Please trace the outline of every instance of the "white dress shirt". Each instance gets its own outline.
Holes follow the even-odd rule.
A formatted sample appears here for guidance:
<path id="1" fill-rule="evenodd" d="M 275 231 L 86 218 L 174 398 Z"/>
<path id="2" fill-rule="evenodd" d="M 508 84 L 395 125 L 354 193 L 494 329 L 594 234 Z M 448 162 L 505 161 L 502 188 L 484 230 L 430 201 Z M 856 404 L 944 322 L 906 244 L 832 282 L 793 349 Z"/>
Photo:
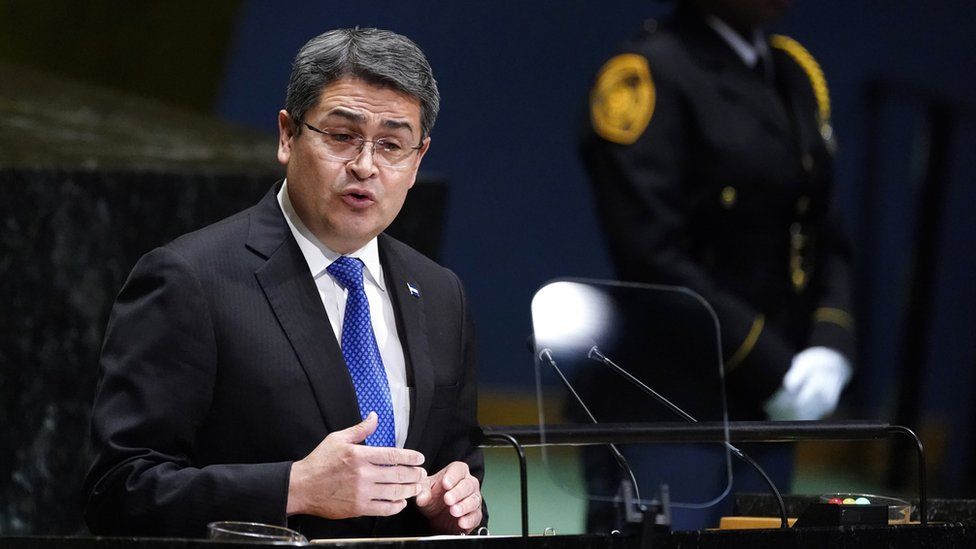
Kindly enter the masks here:
<path id="1" fill-rule="evenodd" d="M 398 335 L 392 301 L 385 285 L 384 275 L 379 258 L 377 239 L 373 238 L 361 249 L 346 255 L 361 260 L 364 264 L 364 290 L 368 300 L 371 322 L 390 388 L 393 405 L 397 447 L 403 448 L 409 424 L 410 402 L 404 354 Z M 346 302 L 347 291 L 327 272 L 326 268 L 342 255 L 331 250 L 315 237 L 306 227 L 292 206 L 287 190 L 287 179 L 276 197 L 291 231 L 298 244 L 307 263 L 330 321 L 337 342 L 341 343 L 341 334 Z"/>
<path id="2" fill-rule="evenodd" d="M 758 29 L 754 31 L 751 43 L 747 41 L 737 32 L 721 19 L 710 14 L 706 16 L 706 22 L 735 52 L 742 60 L 747 67 L 754 68 L 761 56 L 763 60 L 767 81 L 772 79 L 773 64 L 769 48 L 762 31 Z"/>

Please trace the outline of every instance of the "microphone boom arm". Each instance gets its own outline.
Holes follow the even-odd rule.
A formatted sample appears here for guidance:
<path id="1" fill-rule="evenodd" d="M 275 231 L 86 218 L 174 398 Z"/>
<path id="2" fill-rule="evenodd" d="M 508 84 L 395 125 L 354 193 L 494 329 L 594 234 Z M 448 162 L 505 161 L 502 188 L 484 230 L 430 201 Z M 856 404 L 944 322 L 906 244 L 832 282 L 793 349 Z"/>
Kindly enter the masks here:
<path id="1" fill-rule="evenodd" d="M 587 353 L 587 357 L 594 361 L 599 362 L 607 366 L 680 417 L 691 423 L 697 423 L 699 421 L 649 386 L 638 379 L 607 357 L 599 350 L 597 345 L 593 345 Z M 749 464 L 757 471 L 769 487 L 775 498 L 780 512 L 781 528 L 789 528 L 788 520 L 784 502 L 782 496 L 770 478 L 757 462 L 726 440 L 724 443 L 733 455 Z"/>
<path id="2" fill-rule="evenodd" d="M 575 400 L 581 407 L 593 424 L 600 424 L 573 386 L 561 371 L 553 357 L 549 348 L 544 348 L 538 354 L 539 359 L 548 363 L 558 376 Z M 608 444 L 614 458 L 619 465 L 629 477 L 634 489 L 634 496 L 637 506 L 642 509 L 643 507 L 638 484 L 634 473 L 626 459 L 613 442 Z"/>

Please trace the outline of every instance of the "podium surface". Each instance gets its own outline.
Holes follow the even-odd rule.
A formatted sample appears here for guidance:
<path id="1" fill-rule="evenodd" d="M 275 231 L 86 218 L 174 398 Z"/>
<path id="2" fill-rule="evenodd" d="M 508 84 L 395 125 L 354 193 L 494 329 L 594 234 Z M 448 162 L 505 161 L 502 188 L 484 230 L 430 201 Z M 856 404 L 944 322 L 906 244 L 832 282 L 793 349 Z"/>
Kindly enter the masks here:
<path id="1" fill-rule="evenodd" d="M 929 548 L 976 547 L 976 525 L 956 522 L 880 527 L 853 527 L 719 531 L 715 530 L 684 531 L 655 534 L 652 545 L 656 548 L 694 548 L 831 547 L 872 547 L 907 548 L 920 546 Z M 0 538 L 0 545 L 6 549 L 204 549 L 228 548 L 249 549 L 263 544 L 216 542 L 192 539 L 147 538 L 48 537 Z M 311 547 L 340 547 L 370 549 L 482 549 L 518 548 L 522 546 L 522 539 L 516 536 L 469 536 L 465 538 L 398 540 L 376 540 L 354 544 L 337 540 L 333 543 L 316 544 Z M 639 549 L 642 541 L 636 536 L 589 535 L 533 536 L 528 539 L 527 547 L 543 549 Z"/>

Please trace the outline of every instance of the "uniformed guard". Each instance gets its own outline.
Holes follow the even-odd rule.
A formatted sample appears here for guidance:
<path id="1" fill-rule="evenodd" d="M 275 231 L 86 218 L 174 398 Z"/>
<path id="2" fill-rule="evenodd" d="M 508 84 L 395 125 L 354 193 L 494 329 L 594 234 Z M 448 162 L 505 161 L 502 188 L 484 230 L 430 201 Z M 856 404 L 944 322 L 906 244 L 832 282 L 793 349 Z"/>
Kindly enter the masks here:
<path id="1" fill-rule="evenodd" d="M 679 3 L 672 18 L 660 26 L 650 24 L 599 70 L 589 98 L 589 119 L 581 148 L 619 279 L 686 286 L 704 296 L 719 317 L 730 419 L 818 419 L 831 415 L 852 372 L 853 320 L 850 311 L 850 250 L 831 205 L 834 143 L 828 87 L 819 65 L 805 48 L 789 37 L 763 34 L 762 26 L 780 15 L 786 3 L 778 0 L 687 0 Z"/>

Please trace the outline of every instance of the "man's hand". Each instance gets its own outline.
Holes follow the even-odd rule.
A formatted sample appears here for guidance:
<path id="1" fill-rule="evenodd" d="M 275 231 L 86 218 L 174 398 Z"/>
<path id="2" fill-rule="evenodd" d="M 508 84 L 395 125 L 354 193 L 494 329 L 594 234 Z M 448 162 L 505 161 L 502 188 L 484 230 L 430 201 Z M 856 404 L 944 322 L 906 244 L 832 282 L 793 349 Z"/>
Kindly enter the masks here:
<path id="1" fill-rule="evenodd" d="M 447 534 L 468 533 L 482 522 L 482 499 L 479 480 L 471 475 L 467 463 L 457 461 L 451 463 L 443 469 L 427 479 L 424 490 L 417 496 L 416 503 L 419 510 L 429 521 L 434 531 Z"/>
<path id="2" fill-rule="evenodd" d="M 335 519 L 363 516 L 389 516 L 400 512 L 407 504 L 406 500 L 428 489 L 426 472 L 421 466 L 425 460 L 423 454 L 412 450 L 384 447 L 371 447 L 358 444 L 375 431 L 378 423 L 376 414 L 371 412 L 364 421 L 347 429 L 329 434 L 309 455 L 293 464 L 290 475 L 287 508 L 287 514 L 306 514 Z"/>
<path id="3" fill-rule="evenodd" d="M 792 361 L 791 367 L 784 377 L 782 387 L 763 405 L 770 418 L 774 420 L 817 420 L 830 415 L 836 408 L 842 391 L 851 377 L 851 367 L 845 357 L 832 349 L 824 347 L 811 347 L 797 354 Z"/>

